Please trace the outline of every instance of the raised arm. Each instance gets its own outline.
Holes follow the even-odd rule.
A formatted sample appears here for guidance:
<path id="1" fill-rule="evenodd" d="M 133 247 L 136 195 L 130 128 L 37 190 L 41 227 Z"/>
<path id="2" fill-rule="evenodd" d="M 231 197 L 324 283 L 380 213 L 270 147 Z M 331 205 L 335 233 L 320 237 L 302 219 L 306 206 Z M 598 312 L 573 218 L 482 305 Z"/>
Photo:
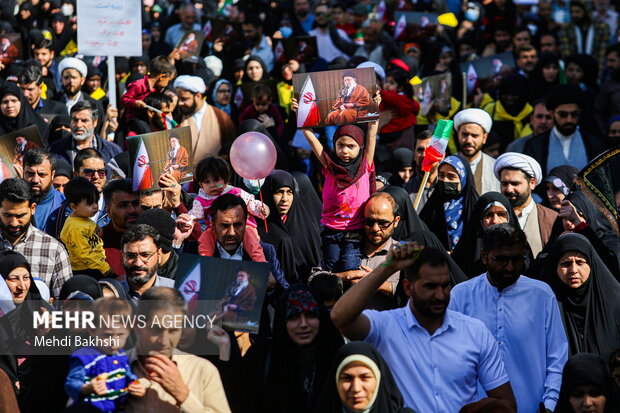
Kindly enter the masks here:
<path id="1" fill-rule="evenodd" d="M 376 143 L 376 139 L 379 127 L 379 121 L 369 122 L 367 135 L 366 140 L 366 158 L 369 165 L 373 163 L 375 153 Z M 381 103 L 381 94 L 378 88 L 373 98 L 373 100 L 378 108 Z"/>
<path id="2" fill-rule="evenodd" d="M 324 168 L 327 166 L 322 156 L 324 150 L 323 146 L 314 134 L 313 130 L 310 128 L 303 128 L 302 132 L 305 138 L 308 142 L 313 152 L 318 159 L 321 164 Z M 292 109 L 296 114 L 298 110 L 298 103 L 297 99 L 293 98 L 292 101 Z"/>
<path id="3" fill-rule="evenodd" d="M 420 248 L 414 243 L 408 243 L 392 249 L 387 256 L 385 262 L 350 288 L 335 304 L 331 312 L 332 320 L 342 334 L 351 340 L 361 340 L 367 337 L 370 332 L 370 320 L 362 312 L 380 287 L 392 274 L 411 265 L 417 257 Z"/>

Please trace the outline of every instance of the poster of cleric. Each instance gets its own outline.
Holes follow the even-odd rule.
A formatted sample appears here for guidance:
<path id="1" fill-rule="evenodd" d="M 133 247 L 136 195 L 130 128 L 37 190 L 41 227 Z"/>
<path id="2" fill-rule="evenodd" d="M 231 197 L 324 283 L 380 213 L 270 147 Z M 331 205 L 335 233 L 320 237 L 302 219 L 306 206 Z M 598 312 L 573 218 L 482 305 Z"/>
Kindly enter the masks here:
<path id="1" fill-rule="evenodd" d="M 299 105 L 297 117 L 297 127 L 301 128 L 330 126 L 371 122 L 379 119 L 379 106 L 372 100 L 376 90 L 376 76 L 373 68 L 362 68 L 360 69 L 353 69 L 297 74 L 293 76 L 294 93 Z"/>
<path id="2" fill-rule="evenodd" d="M 211 314 L 211 318 L 220 322 L 224 328 L 230 331 L 242 331 L 252 333 L 258 333 L 264 298 L 267 290 L 269 275 L 269 265 L 265 263 L 231 260 L 187 254 L 183 254 L 180 258 L 175 285 L 188 303 L 189 313 L 204 314 Z"/>
<path id="3" fill-rule="evenodd" d="M 191 134 L 189 126 L 135 136 L 127 139 L 130 163 L 130 168 L 134 191 L 140 191 L 157 187 L 160 176 L 166 173 L 170 174 L 180 183 L 190 182 L 193 177 L 192 169 L 193 149 L 191 142 Z"/>

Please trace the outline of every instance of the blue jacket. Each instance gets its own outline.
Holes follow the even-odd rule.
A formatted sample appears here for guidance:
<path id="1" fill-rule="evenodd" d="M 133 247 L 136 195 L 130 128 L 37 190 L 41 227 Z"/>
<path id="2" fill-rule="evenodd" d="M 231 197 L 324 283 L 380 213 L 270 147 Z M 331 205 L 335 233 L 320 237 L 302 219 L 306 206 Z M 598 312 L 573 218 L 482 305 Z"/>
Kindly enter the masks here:
<path id="1" fill-rule="evenodd" d="M 49 149 L 52 154 L 67 161 L 71 165 L 73 165 L 73 161 L 72 150 L 74 150 L 74 144 L 72 136 L 68 136 L 66 137 L 51 143 Z M 107 165 L 108 162 L 115 156 L 122 152 L 122 149 L 114 143 L 102 139 L 98 136 L 95 136 L 95 148 L 100 152 L 104 159 L 106 164 L 106 170 L 108 176 L 112 176 L 112 170 Z"/>
<path id="2" fill-rule="evenodd" d="M 52 213 L 52 211 L 56 210 L 65 200 L 65 196 L 59 191 L 52 187 L 48 193 L 42 201 L 37 205 L 36 210 L 34 216 L 36 228 L 43 230 L 48 218 Z"/>

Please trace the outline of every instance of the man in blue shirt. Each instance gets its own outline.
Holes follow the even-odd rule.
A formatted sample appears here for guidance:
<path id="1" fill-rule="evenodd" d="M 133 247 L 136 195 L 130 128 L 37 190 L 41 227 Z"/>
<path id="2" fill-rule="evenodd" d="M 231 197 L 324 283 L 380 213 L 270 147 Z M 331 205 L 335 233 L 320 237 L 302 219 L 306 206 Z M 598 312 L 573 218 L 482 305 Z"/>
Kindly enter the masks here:
<path id="1" fill-rule="evenodd" d="M 242 24 L 242 31 L 249 44 L 249 54 L 251 55 L 260 57 L 267 68 L 267 71 L 271 72 L 274 67 L 274 54 L 271 45 L 267 38 L 263 33 L 263 25 L 260 19 L 256 17 L 247 17 Z"/>
<path id="2" fill-rule="evenodd" d="M 194 5 L 190 3 L 184 3 L 179 10 L 179 18 L 181 22 L 171 26 L 166 32 L 165 41 L 171 48 L 175 48 L 187 31 L 197 30 L 201 30 L 200 24 L 196 23 L 198 19 L 197 15 L 197 11 Z"/>
<path id="3" fill-rule="evenodd" d="M 489 227 L 484 234 L 481 258 L 488 272 L 454 287 L 449 308 L 483 321 L 497 340 L 501 354 L 515 394 L 519 413 L 536 412 L 540 403 L 543 402 L 549 413 L 555 409 L 562 380 L 562 372 L 568 356 L 568 345 L 555 295 L 546 283 L 520 275 L 523 268 L 526 240 L 525 232 L 505 223 Z"/>
<path id="4" fill-rule="evenodd" d="M 346 337 L 352 340 L 364 340 L 374 345 L 385 358 L 404 397 L 405 405 L 419 412 L 432 413 L 458 412 L 464 405 L 477 401 L 477 385 L 479 381 L 489 397 L 498 399 L 516 408 L 515 400 L 496 341 L 483 323 L 470 317 L 447 309 L 450 299 L 450 274 L 446 253 L 428 246 L 420 253 L 416 243 L 406 243 L 390 250 L 384 263 L 349 289 L 333 307 L 331 317 L 335 324 Z M 394 272 L 399 270 L 404 275 L 403 286 L 405 292 L 410 298 L 408 306 L 389 311 L 363 310 L 377 290 Z"/>
<path id="5" fill-rule="evenodd" d="M 23 158 L 23 169 L 24 179 L 30 184 L 33 201 L 37 204 L 34 216 L 35 224 L 37 228 L 43 230 L 46 222 L 51 212 L 58 208 L 65 199 L 64 195 L 55 189 L 52 184 L 56 168 L 56 158 L 44 149 L 36 147 L 29 150 Z"/>

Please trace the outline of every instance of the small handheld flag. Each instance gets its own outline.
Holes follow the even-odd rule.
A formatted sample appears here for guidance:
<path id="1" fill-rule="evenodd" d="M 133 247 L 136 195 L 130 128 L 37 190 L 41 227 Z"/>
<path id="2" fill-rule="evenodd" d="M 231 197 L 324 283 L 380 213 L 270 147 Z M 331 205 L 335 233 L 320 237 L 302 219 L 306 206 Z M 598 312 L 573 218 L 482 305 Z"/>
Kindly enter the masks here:
<path id="1" fill-rule="evenodd" d="M 446 151 L 453 127 L 453 121 L 449 120 L 442 120 L 444 119 L 438 121 L 434 131 L 429 145 L 424 152 L 424 156 L 421 167 L 422 171 L 429 172 L 434 164 L 442 159 Z"/>

